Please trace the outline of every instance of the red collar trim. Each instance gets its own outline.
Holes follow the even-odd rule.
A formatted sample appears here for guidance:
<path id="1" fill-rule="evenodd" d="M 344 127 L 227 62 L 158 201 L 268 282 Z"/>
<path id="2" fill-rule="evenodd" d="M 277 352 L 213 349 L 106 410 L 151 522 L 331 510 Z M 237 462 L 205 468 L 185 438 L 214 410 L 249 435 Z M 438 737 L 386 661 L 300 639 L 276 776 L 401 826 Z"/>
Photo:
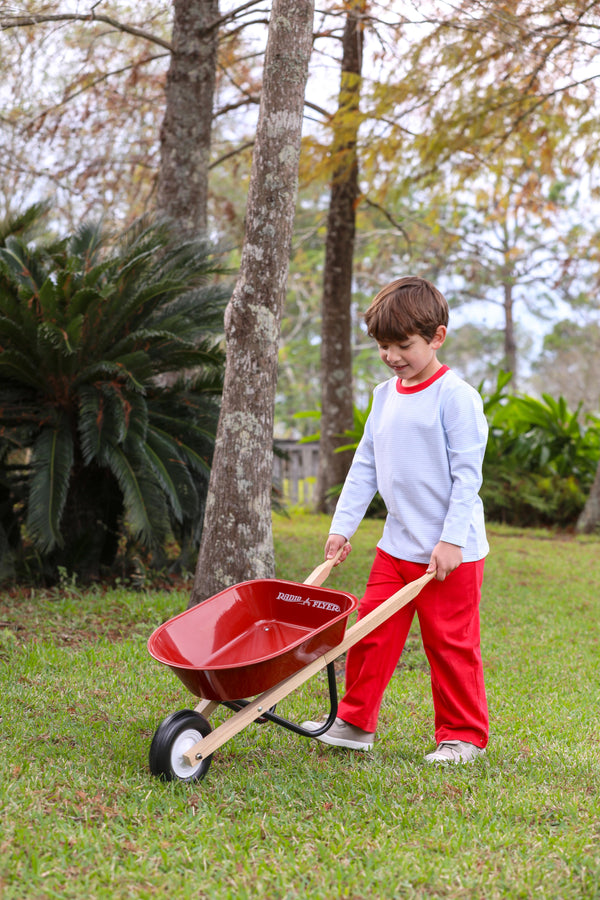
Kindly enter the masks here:
<path id="1" fill-rule="evenodd" d="M 445 374 L 450 368 L 446 365 L 442 365 L 440 369 L 435 372 L 430 378 L 423 382 L 412 386 L 403 386 L 400 378 L 397 378 L 396 385 L 397 392 L 401 394 L 413 394 L 421 391 L 425 389 Z"/>

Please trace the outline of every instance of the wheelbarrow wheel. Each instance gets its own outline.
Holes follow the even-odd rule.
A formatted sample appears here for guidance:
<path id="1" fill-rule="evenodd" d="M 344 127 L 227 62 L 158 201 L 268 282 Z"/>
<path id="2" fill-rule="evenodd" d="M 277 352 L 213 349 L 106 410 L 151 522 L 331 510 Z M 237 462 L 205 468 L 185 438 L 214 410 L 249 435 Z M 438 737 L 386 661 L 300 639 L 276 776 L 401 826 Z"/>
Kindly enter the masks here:
<path id="1" fill-rule="evenodd" d="M 185 752 L 211 733 L 211 727 L 207 720 L 197 712 L 188 709 L 175 712 L 164 719 L 155 732 L 149 752 L 149 762 L 150 770 L 153 775 L 168 781 L 177 779 L 186 782 L 199 781 L 206 776 L 212 760 L 212 755 L 199 761 L 192 767 L 184 757 Z"/>

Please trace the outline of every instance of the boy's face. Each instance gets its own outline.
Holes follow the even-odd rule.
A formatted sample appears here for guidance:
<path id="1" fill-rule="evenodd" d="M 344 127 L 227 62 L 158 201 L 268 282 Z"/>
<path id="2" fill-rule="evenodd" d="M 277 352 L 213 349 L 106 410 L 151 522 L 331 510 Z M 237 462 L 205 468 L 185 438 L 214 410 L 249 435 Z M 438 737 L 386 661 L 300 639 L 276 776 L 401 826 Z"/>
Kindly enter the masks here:
<path id="1" fill-rule="evenodd" d="M 401 380 L 403 386 L 407 387 L 419 384 L 429 379 L 441 367 L 441 363 L 437 360 L 437 350 L 444 342 L 446 335 L 446 326 L 439 326 L 431 343 L 420 335 L 409 335 L 405 341 L 378 342 L 379 353 L 382 360 Z"/>

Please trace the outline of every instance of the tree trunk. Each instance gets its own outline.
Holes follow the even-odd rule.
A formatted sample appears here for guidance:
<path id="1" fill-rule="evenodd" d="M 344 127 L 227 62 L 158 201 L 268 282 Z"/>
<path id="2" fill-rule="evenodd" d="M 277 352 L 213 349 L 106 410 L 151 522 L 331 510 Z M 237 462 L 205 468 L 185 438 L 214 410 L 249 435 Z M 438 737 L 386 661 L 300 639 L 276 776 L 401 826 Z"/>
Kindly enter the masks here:
<path id="1" fill-rule="evenodd" d="M 166 85 L 166 110 L 160 133 L 161 155 L 157 192 L 157 212 L 172 220 L 181 231 L 190 235 L 207 232 L 208 167 L 211 143 L 211 131 L 217 60 L 218 30 L 212 26 L 219 16 L 219 0 L 174 0 L 173 50 Z"/>
<path id="2" fill-rule="evenodd" d="M 273 422 L 281 316 L 288 271 L 296 198 L 304 97 L 312 40 L 314 0 L 275 0 L 272 7 L 264 67 L 263 84 L 246 215 L 246 229 L 238 279 L 224 319 L 227 348 L 223 399 L 212 466 L 204 527 L 190 606 L 235 583 L 252 578 L 267 578 L 275 575 L 271 514 Z"/>
<path id="3" fill-rule="evenodd" d="M 504 314 L 505 318 L 504 339 L 504 363 L 506 370 L 512 373 L 512 380 L 511 387 L 515 392 L 517 388 L 517 354 L 514 330 L 514 324 L 513 311 L 514 305 L 512 283 L 504 282 Z"/>
<path id="4" fill-rule="evenodd" d="M 359 122 L 358 114 L 363 43 L 363 30 L 361 16 L 365 8 L 365 0 L 354 0 L 348 9 L 343 39 L 342 73 L 337 114 L 334 123 L 332 154 L 335 166 L 332 179 L 328 217 L 322 301 L 321 354 L 321 417 L 316 506 L 319 511 L 330 513 L 336 501 L 328 497 L 328 491 L 345 479 L 352 457 L 352 452 L 336 453 L 336 449 L 344 443 L 342 433 L 353 425 L 352 327 L 351 304 L 353 261 L 358 180 L 357 141 Z"/>
<path id="5" fill-rule="evenodd" d="M 594 482 L 584 508 L 577 522 L 576 529 L 578 533 L 590 534 L 596 531 L 600 530 L 600 462 L 599 462 Z"/>
<path id="6" fill-rule="evenodd" d="M 123 512 L 123 496 L 115 477 L 109 469 L 91 465 L 85 466 L 77 453 L 61 523 L 61 530 L 64 540 L 64 546 L 55 549 L 48 557 L 47 561 L 55 577 L 62 567 L 70 574 L 75 574 L 81 583 L 87 584 L 99 577 L 103 570 L 109 570 L 114 564 L 118 552 Z"/>

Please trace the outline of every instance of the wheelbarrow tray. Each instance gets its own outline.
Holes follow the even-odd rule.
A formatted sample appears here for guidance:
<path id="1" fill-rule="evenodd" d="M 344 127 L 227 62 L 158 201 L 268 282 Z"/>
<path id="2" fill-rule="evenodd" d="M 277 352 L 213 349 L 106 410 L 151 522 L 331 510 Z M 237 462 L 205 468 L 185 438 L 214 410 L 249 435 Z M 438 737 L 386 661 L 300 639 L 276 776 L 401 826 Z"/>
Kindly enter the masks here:
<path id="1" fill-rule="evenodd" d="M 190 691 L 200 698 L 221 702 L 252 697 L 270 689 L 340 644 L 344 636 L 348 617 L 358 604 L 357 598 L 350 594 L 310 584 L 274 579 L 258 579 L 234 585 L 163 623 L 149 638 L 148 650 L 155 659 L 171 668 Z"/>

